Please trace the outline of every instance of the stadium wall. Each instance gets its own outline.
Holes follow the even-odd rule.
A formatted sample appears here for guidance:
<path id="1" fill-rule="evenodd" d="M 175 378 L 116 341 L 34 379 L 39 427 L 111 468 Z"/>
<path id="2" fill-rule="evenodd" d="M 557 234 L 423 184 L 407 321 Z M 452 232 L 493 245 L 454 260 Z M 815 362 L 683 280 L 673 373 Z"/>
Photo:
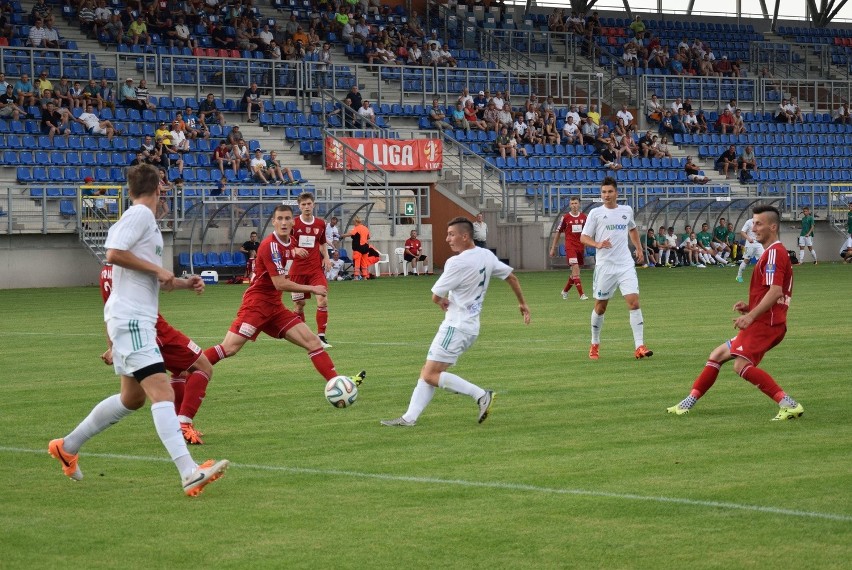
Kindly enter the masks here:
<path id="1" fill-rule="evenodd" d="M 0 236 L 0 289 L 61 287 L 97 285 L 99 276 L 100 265 L 96 259 L 80 242 L 75 234 L 54 234 L 42 235 L 26 234 Z M 165 267 L 171 268 L 173 261 L 171 242 L 167 239 L 163 258 Z"/>

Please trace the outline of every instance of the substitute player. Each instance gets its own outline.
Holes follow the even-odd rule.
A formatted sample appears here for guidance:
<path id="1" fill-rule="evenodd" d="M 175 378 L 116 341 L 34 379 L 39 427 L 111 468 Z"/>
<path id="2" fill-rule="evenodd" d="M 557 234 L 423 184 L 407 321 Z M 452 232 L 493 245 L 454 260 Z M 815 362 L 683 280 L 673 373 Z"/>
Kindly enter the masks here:
<path id="1" fill-rule="evenodd" d="M 579 272 L 584 263 L 584 247 L 580 240 L 580 235 L 587 219 L 586 214 L 580 211 L 580 198 L 572 197 L 569 203 L 569 212 L 564 215 L 560 224 L 553 236 L 550 252 L 550 257 L 557 257 L 557 244 L 560 234 L 565 233 L 565 253 L 571 272 L 569 278 L 562 291 L 562 298 L 567 300 L 569 290 L 575 284 L 581 301 L 589 298 L 584 294 Z"/>
<path id="2" fill-rule="evenodd" d="M 603 205 L 591 210 L 580 237 L 582 245 L 594 247 L 597 251 L 593 282 L 595 305 L 591 315 L 591 341 L 589 359 L 599 360 L 600 335 L 609 299 L 618 287 L 629 308 L 629 317 L 635 344 L 634 358 L 640 359 L 652 356 L 653 352 L 644 345 L 644 323 L 639 301 L 639 286 L 634 261 L 628 246 L 628 238 L 634 245 L 637 264 L 643 264 L 644 256 L 632 208 L 617 203 L 618 193 L 616 180 L 607 176 L 601 184 L 601 196 Z"/>
<path id="3" fill-rule="evenodd" d="M 413 275 L 418 275 L 417 267 L 419 262 L 424 263 L 424 274 L 429 273 L 425 270 L 426 266 L 427 256 L 422 253 L 422 244 L 418 237 L 417 230 L 411 230 L 409 238 L 405 241 L 403 254 L 404 262 L 411 264 L 411 270 Z"/>
<path id="4" fill-rule="evenodd" d="M 740 234 L 744 240 L 744 248 L 742 260 L 739 266 L 736 281 L 742 284 L 743 280 L 742 274 L 745 268 L 748 265 L 752 258 L 759 259 L 764 252 L 763 246 L 757 238 L 753 229 L 754 219 L 751 218 L 746 221 L 741 229 Z"/>
<path id="5" fill-rule="evenodd" d="M 493 392 L 481 388 L 454 374 L 447 372 L 448 368 L 456 363 L 457 359 L 472 346 L 478 336 L 480 325 L 480 315 L 491 277 L 503 278 L 514 292 L 525 324 L 530 323 L 530 313 L 525 301 L 520 284 L 511 267 L 504 264 L 488 249 L 476 246 L 473 239 L 474 231 L 472 222 L 462 216 L 449 221 L 446 240 L 452 251 L 459 253 L 448 259 L 441 276 L 432 288 L 432 300 L 446 313 L 443 321 L 430 347 L 418 381 L 412 394 L 408 410 L 402 416 L 395 419 L 380 421 L 383 426 L 413 427 L 420 415 L 432 399 L 436 387 L 472 397 L 479 407 L 478 422 L 482 423 L 488 416 L 493 399 Z"/>
<path id="6" fill-rule="evenodd" d="M 798 237 L 799 253 L 799 263 L 804 263 L 805 247 L 807 247 L 813 259 L 814 265 L 818 264 L 816 253 L 813 247 L 814 222 L 814 218 L 808 207 L 803 207 L 802 213 L 800 237 Z"/>
<path id="7" fill-rule="evenodd" d="M 180 331 L 174 328 L 158 312 L 156 324 L 156 341 L 163 358 L 167 370 L 172 373 L 171 385 L 175 395 L 175 409 L 185 441 L 190 444 L 203 444 L 201 432 L 195 429 L 194 418 L 206 394 L 206 388 L 212 376 L 212 366 L 202 352 L 200 347 Z M 113 287 L 112 279 L 113 269 L 112 265 L 106 263 L 101 270 L 99 282 L 103 301 L 107 302 Z M 108 348 L 100 357 L 106 364 L 113 365 L 112 351 L 113 343 L 107 336 Z"/>
<path id="8" fill-rule="evenodd" d="M 282 291 L 314 294 L 321 298 L 327 294 L 326 285 L 309 285 L 295 283 L 287 277 L 289 268 L 296 258 L 307 255 L 305 250 L 297 246 L 295 238 L 290 239 L 294 223 L 292 208 L 288 205 L 278 205 L 273 214 L 273 232 L 262 241 L 257 251 L 255 266 L 256 277 L 245 293 L 236 317 L 221 344 L 205 349 L 204 354 L 212 365 L 239 352 L 248 340 L 255 341 L 261 332 L 277 339 L 284 339 L 307 350 L 313 365 L 326 381 L 338 375 L 333 362 L 317 336 L 307 326 L 299 314 L 291 311 L 284 306 L 281 297 Z M 359 385 L 366 373 L 362 371 L 356 381 Z"/>
<path id="9" fill-rule="evenodd" d="M 770 375 L 758 367 L 765 354 L 781 342 L 786 334 L 786 317 L 792 294 L 793 273 L 789 255 L 779 239 L 780 212 L 772 206 L 759 206 L 753 209 L 753 223 L 750 229 L 765 249 L 759 260 L 751 277 L 748 303 L 738 302 L 732 308 L 742 315 L 732 321 L 739 332 L 736 337 L 722 344 L 712 351 L 703 370 L 694 383 L 690 394 L 678 404 L 667 409 L 668 413 L 683 415 L 689 413 L 694 405 L 713 385 L 717 378 L 722 364 L 733 359 L 736 373 L 759 388 L 762 392 L 778 403 L 780 409 L 773 421 L 799 418 L 804 412 L 804 407 L 786 394 Z"/>
<path id="10" fill-rule="evenodd" d="M 156 326 L 159 290 L 190 289 L 202 293 L 205 285 L 199 276 L 181 280 L 162 267 L 163 240 L 154 214 L 160 197 L 158 170 L 150 165 L 141 165 L 130 168 L 127 175 L 130 197 L 133 204 L 109 230 L 105 245 L 107 261 L 114 266 L 113 288 L 103 310 L 108 334 L 113 343 L 112 356 L 116 373 L 121 376 L 121 392 L 99 403 L 75 429 L 63 438 L 49 442 L 49 453 L 61 462 L 64 474 L 77 481 L 84 476 L 78 466 L 78 451 L 85 442 L 144 405 L 146 398 L 152 400 L 151 411 L 157 434 L 181 475 L 185 494 L 192 496 L 199 494 L 206 485 L 222 476 L 230 462 L 210 460 L 199 466 L 193 461 L 183 437 L 174 407 L 174 394 L 168 380 L 164 363 L 156 342 Z"/>
<path id="11" fill-rule="evenodd" d="M 304 252 L 294 258 L 289 271 L 289 278 L 293 283 L 327 288 L 327 280 L 325 274 L 331 267 L 331 262 L 326 244 L 326 226 L 325 221 L 314 216 L 313 212 L 315 201 L 313 194 L 304 192 L 297 198 L 301 212 L 293 225 L 292 233 L 296 247 Z M 327 291 L 317 297 L 317 307 L 316 314 L 317 334 L 324 349 L 332 348 L 326 337 L 326 330 L 328 319 Z M 311 297 L 311 291 L 294 290 L 291 294 L 298 315 L 305 322 L 304 312 L 305 301 Z"/>

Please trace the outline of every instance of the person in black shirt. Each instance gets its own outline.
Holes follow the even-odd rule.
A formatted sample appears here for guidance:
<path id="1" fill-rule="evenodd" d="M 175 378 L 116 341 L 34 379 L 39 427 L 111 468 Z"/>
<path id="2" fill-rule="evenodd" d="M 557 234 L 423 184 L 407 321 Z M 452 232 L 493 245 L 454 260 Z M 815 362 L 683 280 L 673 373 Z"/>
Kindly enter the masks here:
<path id="1" fill-rule="evenodd" d="M 727 178 L 729 167 L 733 166 L 735 177 L 738 171 L 738 167 L 737 156 L 735 146 L 731 145 L 727 150 L 723 152 L 715 162 L 715 167 L 723 171 Z"/>
<path id="2" fill-rule="evenodd" d="M 261 98 L 261 93 L 258 88 L 256 83 L 252 82 L 250 86 L 251 87 L 244 92 L 242 103 L 246 110 L 247 114 L 247 123 L 254 123 L 253 112 L 260 113 L 263 109 L 263 102 Z"/>
<path id="3" fill-rule="evenodd" d="M 351 100 L 351 108 L 357 111 L 359 109 L 362 107 L 362 96 L 359 92 L 358 85 L 353 85 L 350 90 L 345 97 Z"/>
<path id="4" fill-rule="evenodd" d="M 46 104 L 46 109 L 42 111 L 41 128 L 41 132 L 49 136 L 52 145 L 56 134 L 64 135 L 67 137 L 70 133 L 70 128 L 68 124 L 68 119 L 56 110 L 55 102 L 51 101 Z"/>
<path id="5" fill-rule="evenodd" d="M 249 240 L 243 243 L 241 247 L 241 251 L 246 254 L 247 261 L 246 262 L 246 268 L 245 277 L 252 280 L 254 276 L 254 263 L 260 243 L 258 240 L 258 236 L 257 232 L 251 232 Z"/>

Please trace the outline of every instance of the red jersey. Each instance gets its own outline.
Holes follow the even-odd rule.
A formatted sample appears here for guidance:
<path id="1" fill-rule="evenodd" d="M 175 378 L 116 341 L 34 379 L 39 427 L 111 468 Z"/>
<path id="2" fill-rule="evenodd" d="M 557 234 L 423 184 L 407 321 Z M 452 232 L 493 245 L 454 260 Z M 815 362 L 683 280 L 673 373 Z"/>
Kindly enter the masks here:
<path id="1" fill-rule="evenodd" d="M 308 256 L 304 258 L 298 258 L 293 261 L 291 275 L 310 275 L 316 273 L 324 274 L 322 262 L 321 248 L 326 249 L 326 222 L 315 215 L 312 223 L 305 223 L 299 215 L 295 220 L 291 236 L 294 247 L 305 248 L 308 252 Z"/>
<path id="2" fill-rule="evenodd" d="M 785 325 L 788 307 L 791 299 L 793 279 L 792 266 L 789 255 L 781 242 L 777 241 L 766 249 L 758 261 L 751 278 L 749 289 L 749 307 L 754 307 L 758 305 L 773 284 L 782 287 L 783 296 L 767 311 L 756 318 L 754 322 L 762 322 L 770 326 Z"/>
<path id="3" fill-rule="evenodd" d="M 295 244 L 292 238 L 286 244 L 273 232 L 261 242 L 257 250 L 254 269 L 256 276 L 243 296 L 243 304 L 253 303 L 282 304 L 281 291 L 276 289 L 272 280 L 272 276 L 287 275 L 289 269 L 294 260 L 293 248 Z"/>
<path id="4" fill-rule="evenodd" d="M 404 246 L 412 255 L 417 256 L 421 255 L 422 245 L 419 239 L 414 238 L 410 238 L 405 242 Z"/>
<path id="5" fill-rule="evenodd" d="M 112 275 L 113 269 L 112 265 L 104 265 L 100 274 L 99 282 L 100 290 L 104 304 L 110 296 L 112 287 Z M 162 316 L 158 312 L 156 326 L 156 330 L 158 337 L 158 345 L 159 343 L 159 337 L 163 335 L 172 328 Z"/>
<path id="6" fill-rule="evenodd" d="M 581 250 L 585 247 L 580 243 L 580 236 L 587 219 L 587 215 L 581 212 L 575 216 L 569 212 L 564 215 L 557 232 L 563 232 L 565 235 L 565 243 L 566 251 L 572 251 Z"/>

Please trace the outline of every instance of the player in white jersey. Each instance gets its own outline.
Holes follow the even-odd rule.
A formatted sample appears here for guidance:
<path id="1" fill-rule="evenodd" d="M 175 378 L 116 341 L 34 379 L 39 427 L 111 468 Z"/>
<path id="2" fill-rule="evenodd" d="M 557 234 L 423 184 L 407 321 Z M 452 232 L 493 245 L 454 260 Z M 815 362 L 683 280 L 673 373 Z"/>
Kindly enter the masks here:
<path id="1" fill-rule="evenodd" d="M 601 184 L 601 197 L 603 205 L 590 211 L 580 239 L 585 246 L 593 247 L 597 250 L 593 282 L 595 304 L 591 317 L 591 342 L 589 358 L 595 360 L 599 358 L 600 335 L 608 302 L 618 287 L 627 304 L 635 346 L 634 357 L 638 359 L 652 356 L 653 352 L 644 345 L 644 323 L 639 301 L 639 289 L 634 260 L 628 245 L 628 240 L 634 244 L 636 260 L 641 265 L 645 260 L 631 206 L 617 204 L 618 194 L 616 180 L 607 176 Z"/>
<path id="2" fill-rule="evenodd" d="M 188 289 L 201 293 L 204 289 L 204 282 L 197 276 L 180 280 L 162 266 L 163 240 L 154 214 L 160 197 L 158 170 L 150 165 L 140 165 L 130 169 L 127 176 L 132 205 L 109 231 L 105 245 L 107 261 L 114 265 L 112 293 L 104 308 L 104 316 L 112 346 L 112 355 L 115 371 L 121 378 L 121 391 L 99 403 L 69 435 L 49 442 L 49 453 L 61 462 L 65 474 L 76 481 L 84 477 L 78 466 L 78 451 L 85 442 L 144 405 L 146 398 L 152 400 L 151 411 L 156 431 L 181 475 L 185 494 L 192 496 L 199 494 L 207 484 L 221 477 L 230 462 L 210 460 L 199 466 L 193 460 L 187 448 L 174 407 L 174 396 L 157 343 L 156 328 L 159 290 Z"/>
<path id="3" fill-rule="evenodd" d="M 429 350 L 417 384 L 412 394 L 408 410 L 400 418 L 380 421 L 385 426 L 414 426 L 419 416 L 432 399 L 436 387 L 469 396 L 477 402 L 479 409 L 478 422 L 482 423 L 488 416 L 493 398 L 493 392 L 479 387 L 458 376 L 447 371 L 467 349 L 471 347 L 478 336 L 480 325 L 479 317 L 491 277 L 495 276 L 506 281 L 516 295 L 525 325 L 530 323 L 530 314 L 520 284 L 511 267 L 499 261 L 490 250 L 475 246 L 473 239 L 473 223 L 463 217 L 457 217 L 449 222 L 446 240 L 452 250 L 458 254 L 447 261 L 444 272 L 432 288 L 432 299 L 446 314 Z"/>
<path id="4" fill-rule="evenodd" d="M 745 242 L 744 252 L 742 258 L 737 274 L 736 281 L 742 283 L 743 281 L 743 271 L 748 265 L 752 258 L 756 259 L 760 259 L 764 251 L 764 247 L 758 240 L 753 230 L 753 219 L 749 218 L 742 227 L 740 233 Z"/>

